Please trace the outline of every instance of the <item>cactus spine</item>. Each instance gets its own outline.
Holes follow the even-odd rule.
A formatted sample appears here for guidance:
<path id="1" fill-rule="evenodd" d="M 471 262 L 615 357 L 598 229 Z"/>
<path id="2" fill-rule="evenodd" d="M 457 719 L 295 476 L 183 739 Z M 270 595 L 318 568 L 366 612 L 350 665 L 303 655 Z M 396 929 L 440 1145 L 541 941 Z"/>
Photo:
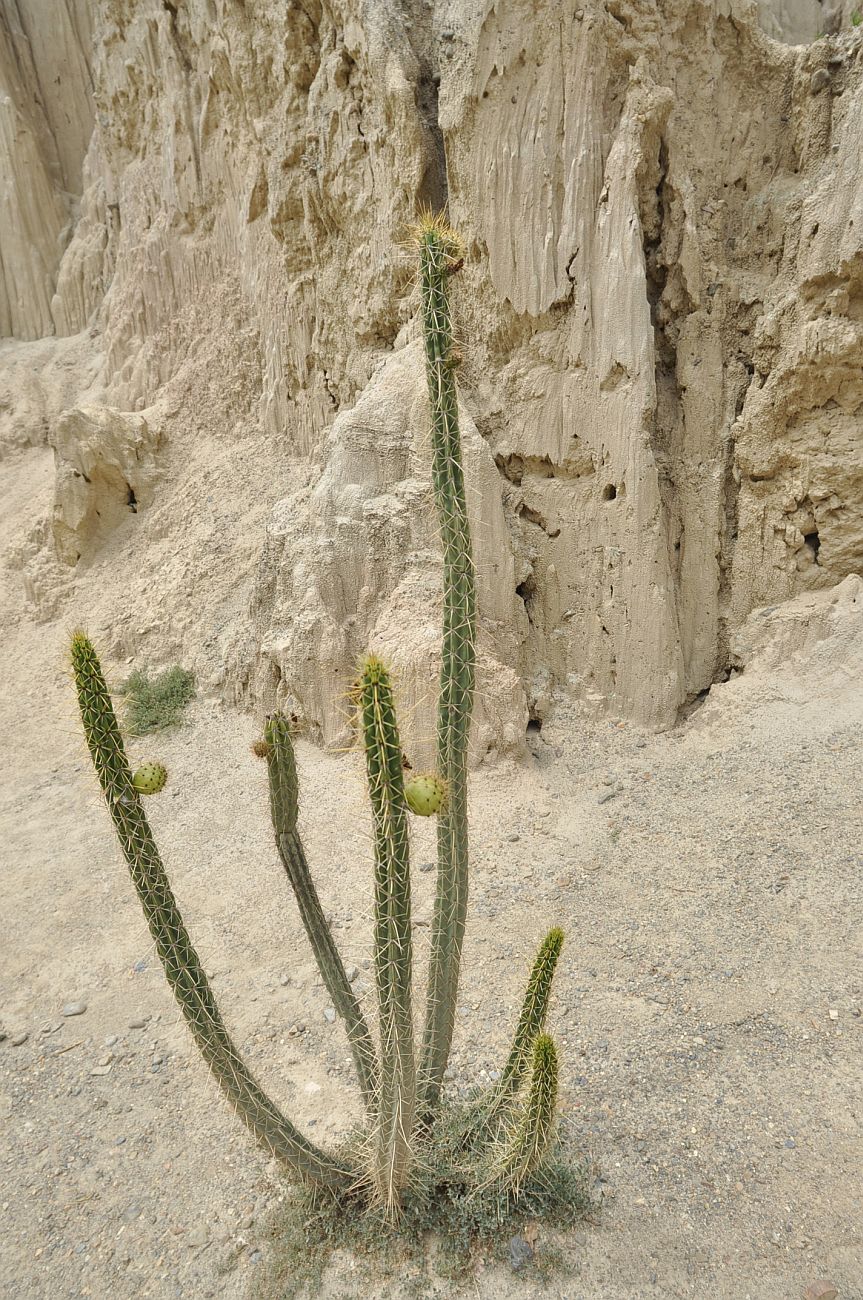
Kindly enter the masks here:
<path id="1" fill-rule="evenodd" d="M 268 719 L 265 728 L 266 755 L 268 767 L 271 813 L 277 848 L 297 901 L 303 923 L 323 979 L 335 1009 L 344 1022 L 367 1111 L 373 1113 L 377 1088 L 377 1063 L 374 1045 L 358 1001 L 347 978 L 343 964 L 325 917 L 309 868 L 298 827 L 298 775 L 288 719 L 277 713 Z"/>
<path id="2" fill-rule="evenodd" d="M 396 1214 L 411 1170 L 416 1084 L 411 990 L 412 956 L 408 825 L 403 783 L 402 753 L 388 673 L 381 661 L 371 655 L 364 663 L 359 689 L 359 705 L 373 818 L 375 850 L 375 933 L 374 956 L 379 1009 L 381 1067 L 374 1170 L 375 1190 L 390 1214 Z"/>
<path id="3" fill-rule="evenodd" d="M 431 938 L 431 951 L 420 1075 L 420 1110 L 427 1121 L 437 1104 L 451 1045 L 468 894 L 467 753 L 475 674 L 475 583 L 460 445 L 452 324 L 448 291 L 448 278 L 458 266 L 464 252 L 456 235 L 440 217 L 423 217 L 416 234 L 420 257 L 421 303 L 427 379 L 432 419 L 432 479 L 443 544 L 444 594 L 443 639 L 437 731 L 437 767 L 446 784 L 447 800 L 438 820 L 438 877 Z"/>
<path id="4" fill-rule="evenodd" d="M 116 717 L 95 650 L 86 635 L 77 631 L 72 638 L 71 657 L 83 728 L 94 766 L 166 977 L 208 1067 L 239 1115 L 258 1141 L 303 1180 L 337 1191 L 346 1191 L 357 1181 L 354 1172 L 307 1141 L 264 1093 L 239 1056 L 225 1028 L 211 990 L 178 909 L 132 777 Z"/>

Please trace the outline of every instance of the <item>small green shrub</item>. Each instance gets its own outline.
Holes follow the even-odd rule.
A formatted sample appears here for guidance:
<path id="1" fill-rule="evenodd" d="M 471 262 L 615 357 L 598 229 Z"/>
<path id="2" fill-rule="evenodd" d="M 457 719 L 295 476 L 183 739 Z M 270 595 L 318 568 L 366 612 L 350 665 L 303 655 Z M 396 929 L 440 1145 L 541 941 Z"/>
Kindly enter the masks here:
<path id="1" fill-rule="evenodd" d="M 856 9 L 851 15 L 851 23 L 853 27 L 859 27 L 863 22 L 863 13 Z"/>
<path id="2" fill-rule="evenodd" d="M 146 669 L 134 671 L 120 688 L 126 700 L 126 721 L 129 734 L 137 736 L 148 734 L 180 723 L 184 707 L 195 697 L 195 678 L 193 672 L 175 664 L 151 679 Z"/>

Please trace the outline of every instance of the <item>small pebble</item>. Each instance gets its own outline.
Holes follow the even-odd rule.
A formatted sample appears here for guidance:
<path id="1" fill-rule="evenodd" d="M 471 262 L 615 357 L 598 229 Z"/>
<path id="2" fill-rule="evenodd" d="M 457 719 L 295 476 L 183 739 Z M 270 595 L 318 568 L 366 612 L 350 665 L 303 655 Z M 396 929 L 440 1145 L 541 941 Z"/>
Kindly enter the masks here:
<path id="1" fill-rule="evenodd" d="M 286 973 L 280 974 L 279 983 L 284 987 L 288 986 L 290 983 L 290 976 Z"/>
<path id="2" fill-rule="evenodd" d="M 532 1258 L 534 1253 L 532 1248 L 525 1238 L 519 1235 L 515 1235 L 510 1239 L 509 1246 L 510 1263 L 513 1271 L 517 1271 L 524 1267 Z"/>
<path id="3" fill-rule="evenodd" d="M 349 983 L 353 983 L 359 976 L 359 969 L 356 965 L 347 966 L 345 973 Z"/>
<path id="4" fill-rule="evenodd" d="M 105 1046 L 110 1047 L 115 1046 L 118 1041 L 118 1035 L 110 1035 L 105 1038 Z"/>
<path id="5" fill-rule="evenodd" d="M 26 1031 L 13 1036 L 10 1040 L 11 1046 L 15 1047 L 23 1045 L 27 1040 L 29 1035 Z"/>
<path id="6" fill-rule="evenodd" d="M 131 1019 L 128 1023 L 129 1028 L 134 1029 L 144 1029 L 147 1025 L 147 1020 L 142 1017 Z"/>
<path id="7" fill-rule="evenodd" d="M 336 1013 L 334 1009 L 330 1007 L 324 1008 L 323 1016 L 325 1021 L 330 1024 L 334 1023 L 336 1019 Z"/>
<path id="8" fill-rule="evenodd" d="M 518 842 L 520 839 L 520 835 L 517 833 L 511 833 L 506 836 L 507 842 L 514 843 Z"/>
<path id="9" fill-rule="evenodd" d="M 83 1001 L 74 1001 L 68 1003 L 63 1006 L 61 1014 L 65 1017 L 72 1017 L 84 1014 L 87 1010 L 87 1004 Z"/>
<path id="10" fill-rule="evenodd" d="M 839 1295 L 839 1291 L 835 1284 L 831 1281 L 827 1279 L 818 1279 L 807 1287 L 803 1294 L 803 1300 L 836 1300 Z"/>
<path id="11" fill-rule="evenodd" d="M 419 867 L 419 871 L 425 873 L 433 871 L 435 868 L 435 863 L 431 861 L 420 863 Z"/>
<path id="12" fill-rule="evenodd" d="M 812 75 L 810 79 L 810 91 L 813 95 L 817 94 L 828 86 L 830 82 L 829 72 L 822 68 L 816 70 Z"/>
<path id="13" fill-rule="evenodd" d="M 107 1065 L 99 1065 L 91 1069 L 90 1074 L 94 1076 L 103 1076 L 109 1074 L 111 1070 L 111 1064 Z"/>
<path id="14" fill-rule="evenodd" d="M 616 797 L 618 791 L 613 789 L 609 789 L 600 794 L 596 802 L 601 805 Z"/>

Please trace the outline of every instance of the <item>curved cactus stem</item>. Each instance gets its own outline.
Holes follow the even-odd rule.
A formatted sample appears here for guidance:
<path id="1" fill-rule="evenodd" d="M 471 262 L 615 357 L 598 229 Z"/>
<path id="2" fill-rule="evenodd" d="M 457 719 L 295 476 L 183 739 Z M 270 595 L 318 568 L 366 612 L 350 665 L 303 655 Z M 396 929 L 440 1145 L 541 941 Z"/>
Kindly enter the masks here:
<path id="1" fill-rule="evenodd" d="M 431 935 L 431 950 L 420 1077 L 420 1114 L 428 1123 L 438 1100 L 451 1046 L 468 896 L 467 755 L 475 676 L 475 583 L 460 445 L 452 322 L 448 294 L 448 279 L 464 254 L 459 240 L 441 217 L 425 216 L 417 229 L 427 379 L 432 415 L 432 482 L 443 542 L 444 591 L 443 644 L 437 731 L 438 770 L 446 782 L 448 797 L 438 821 L 438 880 Z"/>
<path id="2" fill-rule="evenodd" d="M 489 1183 L 497 1183 L 503 1191 L 517 1199 L 523 1186 L 540 1168 L 548 1150 L 553 1134 L 558 1091 L 558 1061 L 555 1043 L 550 1035 L 540 1033 L 534 1041 L 531 1061 L 529 1090 L 526 1100 L 508 1136 L 497 1153 L 493 1154 Z"/>
<path id="3" fill-rule="evenodd" d="M 416 1086 L 411 987 L 412 955 L 408 824 L 403 784 L 402 754 L 388 673 L 381 661 L 370 655 L 364 664 L 358 690 L 359 715 L 365 750 L 375 843 L 375 967 L 378 996 L 381 1051 L 379 1103 L 375 1141 L 374 1178 L 377 1194 L 391 1216 L 397 1216 L 413 1162 L 412 1143 L 416 1095 Z"/>
<path id="4" fill-rule="evenodd" d="M 553 979 L 564 940 L 564 933 L 560 928 L 553 928 L 541 943 L 530 973 L 512 1046 L 499 1082 L 478 1104 L 471 1122 L 465 1130 L 464 1146 L 479 1145 L 494 1140 L 502 1118 L 514 1095 L 520 1088 L 530 1068 L 534 1045 L 544 1026 L 548 1010 Z"/>
<path id="5" fill-rule="evenodd" d="M 308 865 L 298 828 L 298 775 L 288 719 L 276 713 L 267 720 L 265 730 L 272 821 L 279 853 L 297 901 L 303 923 L 323 979 L 335 1009 L 344 1022 L 367 1111 L 373 1113 L 377 1095 L 377 1064 L 374 1044 L 357 998 L 352 989 L 323 911 Z"/>
<path id="6" fill-rule="evenodd" d="M 540 946 L 530 974 L 512 1047 L 500 1079 L 498 1091 L 503 1095 L 511 1094 L 518 1089 L 529 1067 L 535 1040 L 542 1031 L 546 1020 L 554 974 L 564 941 L 564 934 L 561 928 L 553 928 L 547 935 Z"/>
<path id="7" fill-rule="evenodd" d="M 168 982 L 206 1063 L 233 1107 L 259 1143 L 303 1181 L 334 1191 L 347 1191 L 358 1183 L 357 1173 L 316 1147 L 299 1132 L 260 1087 L 240 1057 L 225 1028 L 211 990 L 178 909 L 132 777 L 117 721 L 96 652 L 85 634 L 77 631 L 72 637 L 71 656 L 81 716 L 87 744 L 125 858 Z"/>

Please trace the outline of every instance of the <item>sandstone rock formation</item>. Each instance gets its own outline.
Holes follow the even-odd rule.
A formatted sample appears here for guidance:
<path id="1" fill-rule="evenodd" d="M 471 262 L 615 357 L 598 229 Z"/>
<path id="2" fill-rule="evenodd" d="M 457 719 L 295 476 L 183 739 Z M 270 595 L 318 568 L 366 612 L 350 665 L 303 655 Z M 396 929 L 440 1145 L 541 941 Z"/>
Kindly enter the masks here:
<path id="1" fill-rule="evenodd" d="M 50 437 L 55 453 L 56 490 L 53 535 L 57 556 L 67 563 L 74 564 L 85 555 L 98 549 L 121 520 L 147 506 L 153 498 L 159 435 L 140 414 L 124 415 L 107 407 L 82 407 L 64 411 Z"/>
<path id="2" fill-rule="evenodd" d="M 477 716 L 474 753 L 517 750 L 528 717 L 540 724 L 560 691 L 652 727 L 671 726 L 683 704 L 729 673 L 734 636 L 753 608 L 833 586 L 863 566 L 863 168 L 863 34 L 853 6 L 794 0 L 600 0 L 393 0 L 365 6 L 354 0 L 187 0 L 68 0 L 50 8 L 38 0 L 0 0 L 0 331 L 26 341 L 0 347 L 0 432 L 8 449 L 51 437 L 71 465 L 78 435 L 121 496 L 140 413 L 156 406 L 172 455 L 149 444 L 145 478 L 155 509 L 134 522 L 137 545 L 175 533 L 175 552 L 156 593 L 140 579 L 127 530 L 95 526 L 93 497 L 70 506 L 68 470 L 58 473 L 57 527 L 34 532 L 38 545 L 115 575 L 123 651 L 196 658 L 206 623 L 208 680 L 245 701 L 291 703 L 326 742 L 345 739 L 342 698 L 360 649 L 370 642 L 396 660 L 415 746 L 428 741 L 437 591 L 412 261 L 399 242 L 420 203 L 447 204 L 469 252 L 453 290 L 465 348 L 461 393 L 481 584 L 484 703 Z M 257 553 L 256 579 L 224 586 L 223 572 Z M 234 502 L 229 526 L 202 524 L 225 494 Z M 61 407 L 88 407 L 88 415 L 58 418 Z"/>

